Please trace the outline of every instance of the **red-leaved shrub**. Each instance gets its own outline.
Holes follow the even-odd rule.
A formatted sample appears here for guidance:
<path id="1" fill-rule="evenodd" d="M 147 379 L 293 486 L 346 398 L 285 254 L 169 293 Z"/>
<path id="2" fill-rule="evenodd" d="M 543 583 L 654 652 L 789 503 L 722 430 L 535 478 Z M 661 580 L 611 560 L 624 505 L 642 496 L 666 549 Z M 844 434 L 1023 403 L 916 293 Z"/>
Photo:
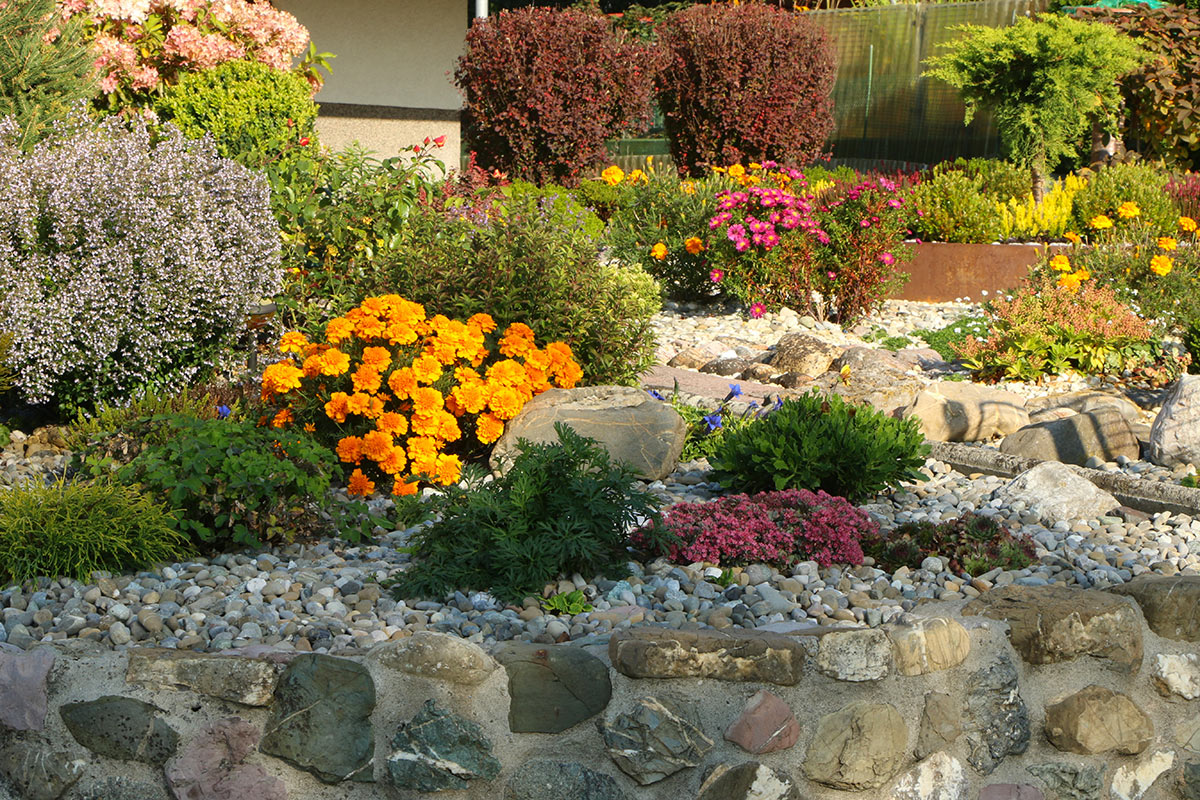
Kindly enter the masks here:
<path id="1" fill-rule="evenodd" d="M 710 167 L 768 159 L 791 165 L 804 165 L 822 155 L 823 144 L 834 128 L 832 95 L 836 69 L 834 52 L 824 32 L 798 14 L 763 4 L 751 3 L 742 5 L 698 4 L 669 16 L 659 32 L 659 46 L 664 50 L 663 63 L 655 82 L 673 157 L 680 169 L 698 177 Z"/>
<path id="2" fill-rule="evenodd" d="M 581 172 L 607 159 L 603 142 L 620 134 L 645 130 L 650 123 L 655 54 L 647 45 L 612 30 L 605 17 L 576 9 L 557 10 L 530 7 L 475 20 L 467 35 L 467 52 L 459 59 L 454 81 L 465 96 L 464 134 L 481 167 L 539 183 L 554 182 L 569 186 L 577 185 Z"/>
<path id="3" fill-rule="evenodd" d="M 877 524 L 842 497 L 800 489 L 758 493 L 754 495 L 738 494 L 703 503 L 680 503 L 667 509 L 660 524 L 678 540 L 666 552 L 671 561 L 678 563 L 705 562 L 724 565 L 763 563 L 782 565 L 810 559 L 825 567 L 835 563 L 862 564 L 861 538 L 878 534 Z M 644 544 L 649 538 L 642 530 L 633 535 L 634 544 Z"/>

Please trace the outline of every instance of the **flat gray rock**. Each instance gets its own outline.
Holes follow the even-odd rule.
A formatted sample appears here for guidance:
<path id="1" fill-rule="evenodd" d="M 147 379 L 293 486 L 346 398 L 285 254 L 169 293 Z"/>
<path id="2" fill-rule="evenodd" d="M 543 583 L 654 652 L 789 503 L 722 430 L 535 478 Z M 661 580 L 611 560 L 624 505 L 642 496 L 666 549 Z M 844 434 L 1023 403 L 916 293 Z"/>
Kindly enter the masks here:
<path id="1" fill-rule="evenodd" d="M 1047 525 L 1060 521 L 1072 521 L 1082 519 L 1095 519 L 1115 509 L 1121 504 L 1115 497 L 1099 488 L 1067 466 L 1054 461 L 1045 461 L 1018 475 L 1010 482 L 996 491 L 996 495 L 1007 507 L 1020 500 Z"/>

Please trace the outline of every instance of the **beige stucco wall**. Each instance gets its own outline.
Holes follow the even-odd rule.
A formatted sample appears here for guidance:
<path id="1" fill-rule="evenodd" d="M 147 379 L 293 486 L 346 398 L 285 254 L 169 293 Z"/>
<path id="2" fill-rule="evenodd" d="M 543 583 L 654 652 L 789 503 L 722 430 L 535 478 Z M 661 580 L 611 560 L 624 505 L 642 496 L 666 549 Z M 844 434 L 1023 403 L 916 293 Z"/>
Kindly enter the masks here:
<path id="1" fill-rule="evenodd" d="M 355 140 L 385 156 L 429 137 L 447 135 L 447 146 L 440 152 L 453 154 L 456 163 L 459 150 L 459 128 L 456 113 L 462 100 L 450 77 L 456 60 L 463 51 L 469 7 L 465 0 L 275 0 L 274 5 L 295 15 L 309 30 L 318 50 L 336 54 L 331 63 L 333 71 L 315 99 L 323 106 L 319 127 L 323 143 L 336 148 Z"/>

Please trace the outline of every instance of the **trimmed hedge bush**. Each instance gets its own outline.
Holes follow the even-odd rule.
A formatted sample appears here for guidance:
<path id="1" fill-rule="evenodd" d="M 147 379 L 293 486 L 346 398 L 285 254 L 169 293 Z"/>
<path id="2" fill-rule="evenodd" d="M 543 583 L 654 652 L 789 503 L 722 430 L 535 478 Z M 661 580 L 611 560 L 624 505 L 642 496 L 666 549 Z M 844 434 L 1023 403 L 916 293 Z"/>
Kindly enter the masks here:
<path id="1" fill-rule="evenodd" d="M 458 61 L 454 80 L 465 97 L 463 134 L 481 167 L 539 183 L 554 182 L 575 187 L 582 172 L 606 159 L 604 142 L 623 133 L 638 133 L 650 126 L 654 52 L 645 44 L 613 31 L 605 17 L 575 9 L 522 8 L 474 21 L 467 35 L 467 51 Z"/>
<path id="2" fill-rule="evenodd" d="M 818 158 L 834 125 L 832 95 L 836 69 L 834 53 L 826 34 L 802 16 L 767 4 L 698 4 L 669 16 L 660 30 L 659 45 L 664 51 L 663 63 L 656 80 L 658 102 L 662 110 L 673 157 L 681 172 L 702 176 L 710 167 L 770 159 L 798 167 Z"/>

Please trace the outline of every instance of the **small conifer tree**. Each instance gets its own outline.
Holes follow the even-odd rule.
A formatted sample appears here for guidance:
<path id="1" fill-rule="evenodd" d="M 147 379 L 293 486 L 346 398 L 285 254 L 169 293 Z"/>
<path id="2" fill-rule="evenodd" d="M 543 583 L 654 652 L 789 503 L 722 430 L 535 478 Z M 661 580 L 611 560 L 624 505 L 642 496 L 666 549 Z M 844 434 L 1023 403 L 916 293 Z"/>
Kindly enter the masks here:
<path id="1" fill-rule="evenodd" d="M 64 21 L 57 11 L 54 0 L 0 0 L 0 117 L 15 116 L 20 130 L 17 145 L 26 150 L 45 136 L 55 121 L 66 117 L 69 109 L 79 101 L 91 99 L 94 93 L 93 59 L 83 30 L 81 17 Z"/>

